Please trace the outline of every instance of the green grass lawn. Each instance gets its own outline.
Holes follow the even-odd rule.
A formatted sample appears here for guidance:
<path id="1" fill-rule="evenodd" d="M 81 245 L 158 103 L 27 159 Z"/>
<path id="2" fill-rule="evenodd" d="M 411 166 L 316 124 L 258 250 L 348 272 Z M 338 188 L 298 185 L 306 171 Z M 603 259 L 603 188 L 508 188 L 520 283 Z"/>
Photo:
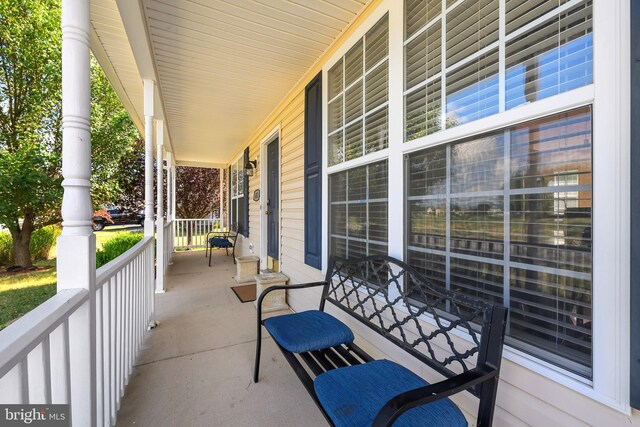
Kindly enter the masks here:
<path id="1" fill-rule="evenodd" d="M 56 269 L 56 258 L 46 261 L 36 262 L 35 266 L 51 266 L 52 268 L 40 271 L 12 275 L 6 274 L 0 275 L 0 330 L 4 329 L 11 321 L 20 317 L 55 295 L 57 282 Z M 117 231 L 129 230 L 127 226 L 115 226 L 96 233 L 96 248 L 101 249 L 104 243 L 115 235 Z M 50 256 L 55 257 L 55 247 L 50 251 Z"/>
<path id="2" fill-rule="evenodd" d="M 56 278 L 55 259 L 36 263 L 34 264 L 38 266 L 51 266 L 52 268 L 40 271 L 10 275 L 0 275 L 0 329 L 4 329 L 11 321 L 23 315 L 36 307 L 51 297 L 56 293 Z"/>

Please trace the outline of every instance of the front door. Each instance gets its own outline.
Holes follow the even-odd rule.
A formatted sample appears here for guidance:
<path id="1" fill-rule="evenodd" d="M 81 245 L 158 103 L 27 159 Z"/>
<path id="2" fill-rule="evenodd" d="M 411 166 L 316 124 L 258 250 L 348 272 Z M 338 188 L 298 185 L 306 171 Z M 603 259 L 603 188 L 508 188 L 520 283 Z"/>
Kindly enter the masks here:
<path id="1" fill-rule="evenodd" d="M 276 261 L 279 257 L 279 140 L 277 138 L 267 146 L 267 202 L 266 206 L 267 224 L 267 255 Z"/>

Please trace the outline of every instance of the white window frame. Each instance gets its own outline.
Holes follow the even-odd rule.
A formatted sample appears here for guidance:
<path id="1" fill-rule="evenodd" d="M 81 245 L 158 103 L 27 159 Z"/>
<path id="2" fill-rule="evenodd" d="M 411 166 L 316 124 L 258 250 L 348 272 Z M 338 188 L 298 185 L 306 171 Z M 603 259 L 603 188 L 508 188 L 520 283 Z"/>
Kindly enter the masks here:
<path id="1" fill-rule="evenodd" d="M 593 212 L 592 216 L 593 238 L 593 380 L 587 380 L 561 368 L 507 346 L 504 351 L 504 358 L 553 381 L 627 415 L 631 414 L 629 399 L 630 382 L 630 308 L 628 303 L 630 290 L 630 214 L 629 210 L 630 192 L 630 109 L 629 84 L 630 2 L 595 0 L 593 4 L 593 84 L 507 110 L 501 104 L 499 113 L 404 143 L 404 0 L 383 0 L 336 50 L 332 56 L 323 66 L 323 207 L 323 253 L 328 252 L 328 174 L 384 159 L 388 159 L 389 181 L 389 218 L 388 238 L 389 256 L 404 259 L 404 154 L 441 144 L 492 131 L 586 105 L 593 105 Z M 385 13 L 389 13 L 389 147 L 328 168 L 328 71 Z M 501 41 L 499 71 L 501 91 L 504 86 L 505 51 Z M 500 19 L 505 20 L 505 0 L 500 0 Z M 526 390 L 545 399 L 544 390 Z M 324 256 L 322 268 L 326 273 L 328 259 Z M 572 0 L 562 7 L 572 7 L 578 0 Z"/>

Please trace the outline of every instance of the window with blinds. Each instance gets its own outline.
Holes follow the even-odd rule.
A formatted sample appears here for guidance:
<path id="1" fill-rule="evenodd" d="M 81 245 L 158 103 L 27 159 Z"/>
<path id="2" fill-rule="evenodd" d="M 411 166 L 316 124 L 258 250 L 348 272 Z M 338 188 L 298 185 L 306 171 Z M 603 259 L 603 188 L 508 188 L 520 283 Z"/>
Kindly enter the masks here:
<path id="1" fill-rule="evenodd" d="M 591 377 L 592 345 L 592 253 L 591 247 L 592 211 L 592 117 L 590 107 L 585 107 L 458 142 L 433 147 L 408 155 L 406 162 L 406 260 L 436 283 L 449 289 L 510 307 L 507 335 L 510 345 L 586 377 Z"/>
<path id="2" fill-rule="evenodd" d="M 244 170 L 243 157 L 241 156 L 238 160 L 231 165 L 231 187 L 230 220 L 232 225 L 243 226 L 244 219 L 243 214 L 246 207 L 246 200 L 244 192 L 245 185 L 243 180 L 247 179 L 244 175 Z M 243 234 L 247 231 L 243 228 Z"/>
<path id="3" fill-rule="evenodd" d="M 367 154 L 387 148 L 388 144 L 388 16 L 385 16 L 368 31 L 328 72 L 328 116 L 329 166 L 334 165 L 363 156 Z"/>
<path id="4" fill-rule="evenodd" d="M 388 230 L 387 214 L 388 210 L 388 179 L 387 160 L 332 174 L 329 178 L 329 194 L 330 204 L 329 221 L 330 239 L 329 237 L 330 254 L 347 258 L 358 258 L 366 255 L 381 254 L 387 254 Z"/>
<path id="5" fill-rule="evenodd" d="M 500 0 L 481 0 L 447 1 L 444 9 L 440 0 L 404 0 L 405 28 L 404 56 L 405 68 L 404 116 L 405 142 L 417 139 L 441 130 L 483 118 L 511 108 L 584 86 L 592 83 L 592 0 L 573 2 L 566 0 L 505 0 L 505 17 L 501 22 L 499 12 Z M 499 78 L 501 63 L 505 72 L 504 79 Z M 504 41 L 500 43 L 501 25 L 504 29 Z"/>

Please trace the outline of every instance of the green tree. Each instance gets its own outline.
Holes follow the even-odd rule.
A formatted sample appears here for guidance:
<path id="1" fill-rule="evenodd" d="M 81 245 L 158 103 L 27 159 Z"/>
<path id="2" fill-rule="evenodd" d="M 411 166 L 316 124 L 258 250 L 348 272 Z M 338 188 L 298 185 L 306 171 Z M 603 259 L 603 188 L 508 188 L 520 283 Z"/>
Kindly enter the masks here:
<path id="1" fill-rule="evenodd" d="M 47 225 L 59 223 L 62 193 L 61 158 L 62 137 L 61 124 L 61 17 L 59 0 L 0 0 L 0 221 L 11 233 L 16 265 L 32 266 L 29 244 L 32 232 Z M 116 178 L 120 170 L 120 162 L 135 150 L 134 142 L 141 138 L 96 61 L 92 59 L 91 67 L 92 85 L 91 91 L 92 101 L 92 196 L 95 205 L 103 204 L 118 193 L 119 183 Z"/>
<path id="2" fill-rule="evenodd" d="M 140 135 L 97 61 L 92 56 L 91 67 L 91 90 L 92 100 L 91 105 L 92 185 L 91 193 L 93 201 L 96 206 L 117 200 L 126 188 L 132 177 L 136 174 L 140 166 L 139 158 L 144 156 L 144 146 Z"/>

